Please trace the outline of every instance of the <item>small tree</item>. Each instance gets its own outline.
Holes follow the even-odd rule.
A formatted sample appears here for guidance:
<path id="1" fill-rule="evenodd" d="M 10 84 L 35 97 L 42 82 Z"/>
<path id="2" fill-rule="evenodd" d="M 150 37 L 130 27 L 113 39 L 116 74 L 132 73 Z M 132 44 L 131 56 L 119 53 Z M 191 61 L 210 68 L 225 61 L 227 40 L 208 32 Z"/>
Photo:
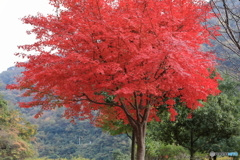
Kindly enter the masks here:
<path id="1" fill-rule="evenodd" d="M 210 8 L 206 2 L 201 0 L 176 0 L 172 1 L 166 0 L 145 0 L 141 1 L 129 0 L 112 1 L 100 0 L 50 0 L 51 4 L 59 10 L 58 14 L 45 16 L 40 14 L 23 18 L 23 22 L 34 27 L 29 33 L 34 33 L 38 41 L 33 44 L 19 47 L 27 51 L 36 51 L 33 55 L 16 54 L 28 58 L 28 62 L 17 63 L 17 66 L 26 69 L 18 79 L 18 83 L 7 87 L 11 89 L 25 89 L 23 96 L 33 96 L 33 101 L 20 103 L 21 107 L 41 106 L 41 110 L 35 117 L 41 116 L 43 110 L 49 110 L 59 107 L 67 107 L 64 116 L 68 118 L 91 119 L 95 116 L 92 111 L 99 111 L 99 115 L 107 115 L 111 119 L 121 119 L 130 124 L 136 136 L 137 150 L 137 160 L 143 160 L 145 156 L 145 140 L 147 123 L 153 119 L 159 120 L 156 114 L 156 107 L 166 103 L 168 110 L 171 114 L 171 120 L 175 120 L 177 113 L 174 107 L 175 102 L 174 98 L 178 96 L 187 108 L 195 109 L 200 105 L 199 100 L 205 100 L 209 94 L 218 94 L 217 81 L 219 77 L 211 78 L 210 76 L 214 70 L 214 57 L 212 53 L 200 51 L 201 44 L 208 43 L 210 35 L 203 24 L 206 14 Z M 114 96 L 112 102 L 106 102 L 106 94 Z"/>

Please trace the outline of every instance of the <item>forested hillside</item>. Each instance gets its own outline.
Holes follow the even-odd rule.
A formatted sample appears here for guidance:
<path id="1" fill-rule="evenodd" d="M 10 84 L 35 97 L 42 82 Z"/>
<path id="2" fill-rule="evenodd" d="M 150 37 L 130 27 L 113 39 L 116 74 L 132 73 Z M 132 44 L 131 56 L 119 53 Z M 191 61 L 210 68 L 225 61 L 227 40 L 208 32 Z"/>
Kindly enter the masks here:
<path id="1" fill-rule="evenodd" d="M 1 89 L 1 93 L 8 102 L 12 109 L 16 109 L 21 111 L 26 119 L 38 126 L 38 130 L 34 144 L 36 150 L 38 151 L 39 157 L 60 158 L 65 158 L 76 157 L 80 155 L 86 158 L 100 160 L 110 160 L 114 156 L 127 157 L 130 153 L 130 139 L 126 135 L 112 136 L 106 133 L 103 133 L 101 129 L 95 127 L 88 121 L 77 121 L 75 125 L 69 122 L 71 121 L 61 118 L 61 115 L 63 111 L 61 108 L 53 111 L 46 111 L 43 116 L 37 119 L 33 116 L 38 112 L 39 108 L 19 108 L 16 103 L 22 99 L 20 96 L 20 91 L 5 90 L 6 84 L 14 83 L 14 77 L 19 76 L 22 70 L 21 68 L 10 67 L 7 71 L 2 72 L 0 75 Z"/>

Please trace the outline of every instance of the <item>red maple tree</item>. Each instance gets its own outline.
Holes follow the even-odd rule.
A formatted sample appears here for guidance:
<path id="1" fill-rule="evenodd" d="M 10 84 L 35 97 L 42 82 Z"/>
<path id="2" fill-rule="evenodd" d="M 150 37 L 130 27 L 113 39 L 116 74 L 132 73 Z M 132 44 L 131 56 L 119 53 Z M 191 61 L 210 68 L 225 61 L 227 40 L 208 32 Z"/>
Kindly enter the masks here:
<path id="1" fill-rule="evenodd" d="M 120 0 L 116 1 L 100 0 L 49 0 L 58 10 L 58 14 L 45 16 L 40 14 L 23 18 L 23 22 L 34 27 L 28 34 L 36 34 L 37 43 L 18 47 L 28 51 L 35 51 L 35 54 L 18 53 L 17 55 L 29 58 L 27 62 L 20 62 L 16 65 L 26 69 L 17 80 L 18 84 L 11 84 L 8 89 L 25 89 L 23 96 L 33 96 L 33 100 L 29 102 L 21 102 L 20 107 L 26 107 L 41 106 L 41 111 L 35 116 L 40 116 L 43 110 L 50 110 L 57 107 L 66 107 L 64 117 L 69 118 L 90 119 L 94 117 L 92 111 L 99 111 L 101 116 L 107 114 L 110 119 L 120 119 L 131 125 L 136 136 L 137 150 L 137 160 L 143 160 L 145 153 L 145 139 L 147 122 L 157 118 L 156 113 L 158 106 L 165 104 L 171 114 L 171 120 L 174 120 L 177 113 L 174 108 L 175 102 L 174 98 L 178 97 L 188 108 L 195 109 L 201 105 L 198 100 L 205 100 L 209 94 L 216 94 L 220 91 L 217 89 L 219 76 L 212 77 L 216 60 L 212 53 L 201 51 L 200 46 L 205 43 L 209 43 L 209 33 L 203 23 L 211 16 L 208 12 L 210 8 L 206 2 L 201 0 Z"/>

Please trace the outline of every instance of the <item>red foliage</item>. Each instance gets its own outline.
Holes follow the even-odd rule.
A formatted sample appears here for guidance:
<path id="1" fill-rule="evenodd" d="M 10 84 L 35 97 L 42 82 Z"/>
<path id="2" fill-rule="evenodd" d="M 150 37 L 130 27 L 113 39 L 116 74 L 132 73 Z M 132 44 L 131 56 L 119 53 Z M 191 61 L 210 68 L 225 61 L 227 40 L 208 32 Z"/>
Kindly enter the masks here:
<path id="1" fill-rule="evenodd" d="M 170 98 L 166 103 L 172 115 L 170 119 L 174 120 L 177 113 L 174 107 L 174 97 L 180 97 L 187 107 L 194 109 L 201 105 L 198 100 L 206 100 L 208 95 L 219 93 L 217 80 L 219 75 L 209 78 L 214 70 L 215 58 L 212 53 L 200 51 L 200 44 L 209 43 L 210 36 L 203 23 L 211 15 L 207 14 L 209 8 L 205 1 L 197 0 L 121 0 L 117 2 L 102 0 L 49 0 L 56 8 L 60 3 L 64 9 L 57 15 L 44 16 L 40 14 L 23 18 L 23 22 L 34 27 L 29 33 L 35 33 L 38 41 L 31 45 L 19 46 L 26 51 L 35 51 L 36 54 L 27 55 L 29 61 L 17 63 L 17 67 L 25 67 L 22 77 L 18 78 L 18 83 L 7 87 L 11 89 L 27 89 L 23 96 L 34 96 L 33 101 L 19 104 L 23 107 L 41 106 L 43 110 L 66 106 L 65 117 L 92 118 L 92 111 L 102 109 L 102 113 L 109 114 L 109 118 L 123 119 L 128 124 L 126 114 L 138 119 L 144 116 L 146 109 L 150 108 L 146 121 L 156 118 L 156 107 L 165 103 L 163 99 Z M 115 96 L 114 102 L 106 103 L 103 95 L 98 94 L 103 91 Z M 114 114 L 103 110 L 106 105 L 114 107 Z"/>
<path id="2" fill-rule="evenodd" d="M 188 119 L 192 119 L 193 116 L 192 113 L 189 113 L 187 117 Z"/>

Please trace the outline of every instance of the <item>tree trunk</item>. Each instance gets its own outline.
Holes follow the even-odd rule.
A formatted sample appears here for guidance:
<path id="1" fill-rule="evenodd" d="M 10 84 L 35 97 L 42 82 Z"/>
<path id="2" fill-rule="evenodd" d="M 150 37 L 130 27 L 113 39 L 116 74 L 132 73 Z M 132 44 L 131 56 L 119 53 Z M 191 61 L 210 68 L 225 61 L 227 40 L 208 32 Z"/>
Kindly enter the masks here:
<path id="1" fill-rule="evenodd" d="M 136 112 L 137 118 L 133 117 L 132 116 L 126 108 L 126 106 L 123 102 L 122 104 L 122 107 L 124 110 L 126 114 L 130 124 L 133 130 L 134 136 L 135 136 L 135 140 L 137 145 L 137 151 L 136 155 L 137 159 L 135 160 L 145 160 L 145 142 L 146 132 L 148 116 L 149 116 L 150 106 L 146 107 L 143 111 L 145 113 L 141 114 L 140 115 L 139 109 L 136 109 L 137 112 L 137 114 Z M 136 108 L 137 108 L 140 106 L 136 105 Z M 136 99 L 136 95 L 134 93 L 135 97 Z M 137 102 L 134 103 L 137 104 Z"/>
<path id="2" fill-rule="evenodd" d="M 131 160 L 135 160 L 135 134 L 133 129 L 132 134 L 132 142 L 131 155 Z"/>
<path id="3" fill-rule="evenodd" d="M 191 148 L 190 149 L 190 160 L 194 160 L 194 154 L 195 152 L 193 146 L 194 148 L 193 144 L 194 146 L 193 142 L 194 144 L 193 139 L 193 131 L 191 128 L 190 137 L 190 144 Z"/>
<path id="4" fill-rule="evenodd" d="M 194 155 L 192 151 L 190 153 L 190 160 L 194 160 Z"/>
<path id="5" fill-rule="evenodd" d="M 145 145 L 146 129 L 146 125 L 147 123 L 145 122 L 143 123 L 139 123 L 136 125 L 136 129 L 134 126 L 134 128 L 136 135 L 135 135 L 137 146 L 137 160 L 144 160 L 145 158 Z"/>

